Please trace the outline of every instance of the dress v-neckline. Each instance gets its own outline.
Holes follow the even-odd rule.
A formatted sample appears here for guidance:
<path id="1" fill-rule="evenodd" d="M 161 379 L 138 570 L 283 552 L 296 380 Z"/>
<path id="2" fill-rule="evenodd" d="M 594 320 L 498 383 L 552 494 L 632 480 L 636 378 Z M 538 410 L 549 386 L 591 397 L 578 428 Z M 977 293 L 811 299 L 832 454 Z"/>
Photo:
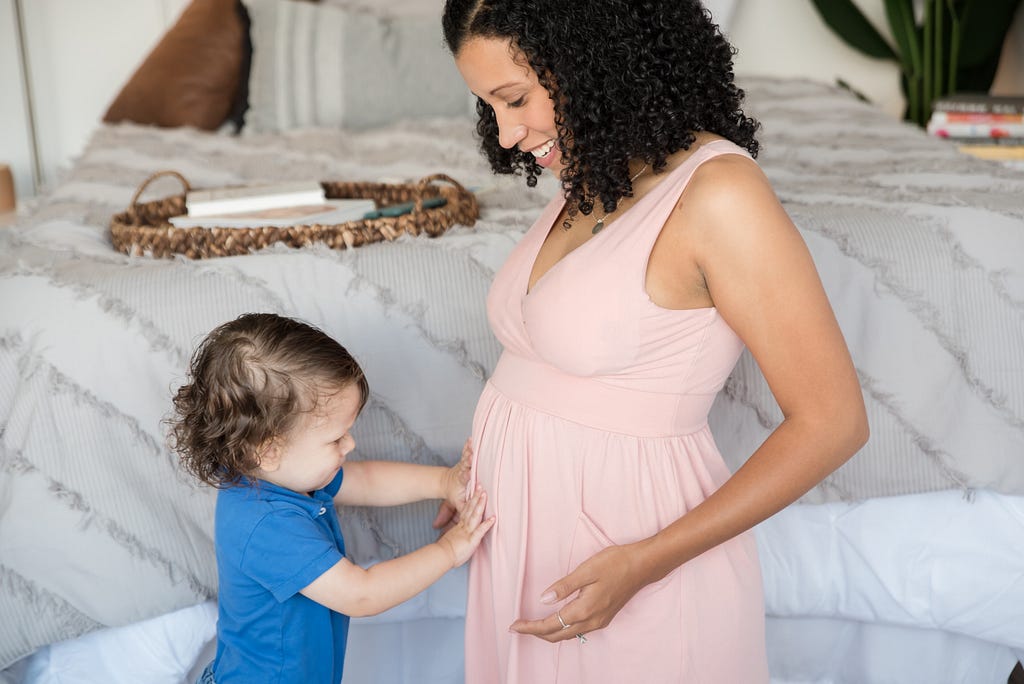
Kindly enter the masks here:
<path id="1" fill-rule="evenodd" d="M 565 261 L 584 248 L 610 231 L 612 225 L 618 222 L 660 190 L 674 175 L 689 164 L 705 147 L 725 139 L 715 138 L 704 143 L 692 151 L 692 153 L 675 168 L 668 172 L 665 177 L 632 205 L 623 211 L 618 217 L 608 224 L 603 229 L 563 255 L 544 271 L 531 286 L 530 280 L 536 267 L 540 252 L 553 230 L 557 228 L 555 224 L 565 206 L 567 199 L 563 196 L 547 230 L 543 234 L 532 254 L 530 261 L 530 267 L 527 272 L 525 285 L 522 290 L 524 299 L 532 295 L 545 279 Z"/>
<path id="2" fill-rule="evenodd" d="M 524 292 L 524 297 L 530 296 L 547 276 L 569 258 L 606 234 L 610 232 L 611 228 L 637 207 L 643 203 L 661 186 L 661 182 L 633 204 L 622 212 L 617 218 L 605 225 L 602 230 L 594 234 L 579 245 L 566 253 L 552 264 L 545 272 L 538 277 L 531 287 L 529 284 L 540 252 L 551 233 L 558 228 L 555 224 L 565 206 L 567 199 L 562 197 L 558 209 L 553 218 L 550 225 L 534 251 L 529 272 L 527 274 L 526 286 Z M 666 181 L 679 167 L 666 176 L 662 181 Z M 689 158 L 679 166 L 685 165 Z"/>
<path id="3" fill-rule="evenodd" d="M 530 281 L 537 264 L 541 250 L 553 231 L 557 229 L 556 223 L 566 205 L 567 199 L 562 196 L 561 201 L 548 229 L 543 235 L 532 255 L 531 266 L 527 274 L 524 297 L 531 295 L 548 275 L 567 259 L 593 241 L 599 238 L 601 234 L 606 232 L 608 227 L 592 236 L 574 248 L 565 253 L 543 272 L 531 286 Z M 629 207 L 618 218 L 627 214 L 634 207 Z"/>

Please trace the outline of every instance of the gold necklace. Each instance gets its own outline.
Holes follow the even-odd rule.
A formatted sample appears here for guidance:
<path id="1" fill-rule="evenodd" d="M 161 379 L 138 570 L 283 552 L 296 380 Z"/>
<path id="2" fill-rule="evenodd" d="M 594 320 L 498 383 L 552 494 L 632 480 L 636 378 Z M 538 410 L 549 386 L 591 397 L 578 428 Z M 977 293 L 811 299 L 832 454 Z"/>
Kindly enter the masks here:
<path id="1" fill-rule="evenodd" d="M 593 228 L 591 233 L 595 235 L 605 228 L 605 222 L 609 215 L 618 210 L 618 205 L 613 212 L 605 212 L 601 217 L 597 219 Z M 572 228 L 575 219 L 574 217 L 565 219 L 562 225 L 563 229 L 567 231 Z M 631 177 L 631 184 L 635 182 L 647 169 L 649 165 L 645 164 L 638 173 Z"/>

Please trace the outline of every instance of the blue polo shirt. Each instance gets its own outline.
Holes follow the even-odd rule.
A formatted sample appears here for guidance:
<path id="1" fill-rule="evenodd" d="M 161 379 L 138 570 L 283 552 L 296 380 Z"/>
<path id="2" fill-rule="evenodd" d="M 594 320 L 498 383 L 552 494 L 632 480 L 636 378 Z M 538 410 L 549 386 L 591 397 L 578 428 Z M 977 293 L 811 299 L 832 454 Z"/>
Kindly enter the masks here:
<path id="1" fill-rule="evenodd" d="M 218 494 L 215 523 L 215 542 L 219 578 L 217 643 L 214 677 L 217 684 L 253 683 L 338 684 L 342 676 L 349 619 L 298 593 L 344 557 L 345 547 L 333 500 L 344 478 L 341 471 L 329 485 L 306 496 L 265 481 L 244 479 L 239 486 L 223 489 Z"/>

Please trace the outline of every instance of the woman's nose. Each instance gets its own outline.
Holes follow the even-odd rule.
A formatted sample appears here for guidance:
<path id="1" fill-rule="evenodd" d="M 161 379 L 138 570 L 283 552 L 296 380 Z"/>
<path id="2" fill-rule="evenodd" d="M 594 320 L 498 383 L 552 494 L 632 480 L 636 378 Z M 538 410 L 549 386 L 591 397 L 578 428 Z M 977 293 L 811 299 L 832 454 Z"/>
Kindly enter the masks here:
<path id="1" fill-rule="evenodd" d="M 499 144 L 506 149 L 510 149 L 527 136 L 527 127 L 521 124 L 515 125 L 502 125 L 499 121 Z"/>

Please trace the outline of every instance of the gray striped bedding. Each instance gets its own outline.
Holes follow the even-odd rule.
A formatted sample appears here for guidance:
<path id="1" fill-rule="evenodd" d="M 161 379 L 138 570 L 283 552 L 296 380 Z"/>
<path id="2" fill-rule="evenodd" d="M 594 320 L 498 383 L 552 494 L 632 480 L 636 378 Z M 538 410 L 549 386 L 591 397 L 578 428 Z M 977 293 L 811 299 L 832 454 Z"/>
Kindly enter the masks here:
<path id="1" fill-rule="evenodd" d="M 99 127 L 83 154 L 13 228 L 0 231 L 0 616 L 0 669 L 39 646 L 103 626 L 126 624 L 201 601 L 217 592 L 211 535 L 214 493 L 183 476 L 166 446 L 162 424 L 192 348 L 209 328 L 244 311 L 272 311 L 307 319 L 337 337 L 363 363 L 371 383 L 372 399 L 357 425 L 358 457 L 452 463 L 468 431 L 476 397 L 500 352 L 484 320 L 484 297 L 492 274 L 558 186 L 549 176 L 531 190 L 519 178 L 491 176 L 475 149 L 470 119 L 454 118 L 401 123 L 359 132 L 312 128 L 237 137 L 124 125 Z M 761 163 L 810 247 L 854 356 L 869 410 L 873 437 L 861 453 L 804 498 L 803 505 L 947 489 L 1024 494 L 1024 171 L 969 158 L 835 89 L 802 81 L 758 79 L 746 82 L 751 112 L 764 122 Z M 291 179 L 406 180 L 442 170 L 478 191 L 484 215 L 474 228 L 456 227 L 439 239 L 409 238 L 350 251 L 272 248 L 244 257 L 201 261 L 128 258 L 111 250 L 104 226 L 150 173 L 167 168 L 181 172 L 197 187 Z M 755 363 L 745 354 L 712 411 L 712 428 L 730 466 L 737 467 L 782 418 Z M 410 550 L 432 538 L 432 503 L 388 509 L 343 510 L 344 527 L 354 561 L 366 564 Z M 163 179 L 145 197 L 180 191 Z"/>

